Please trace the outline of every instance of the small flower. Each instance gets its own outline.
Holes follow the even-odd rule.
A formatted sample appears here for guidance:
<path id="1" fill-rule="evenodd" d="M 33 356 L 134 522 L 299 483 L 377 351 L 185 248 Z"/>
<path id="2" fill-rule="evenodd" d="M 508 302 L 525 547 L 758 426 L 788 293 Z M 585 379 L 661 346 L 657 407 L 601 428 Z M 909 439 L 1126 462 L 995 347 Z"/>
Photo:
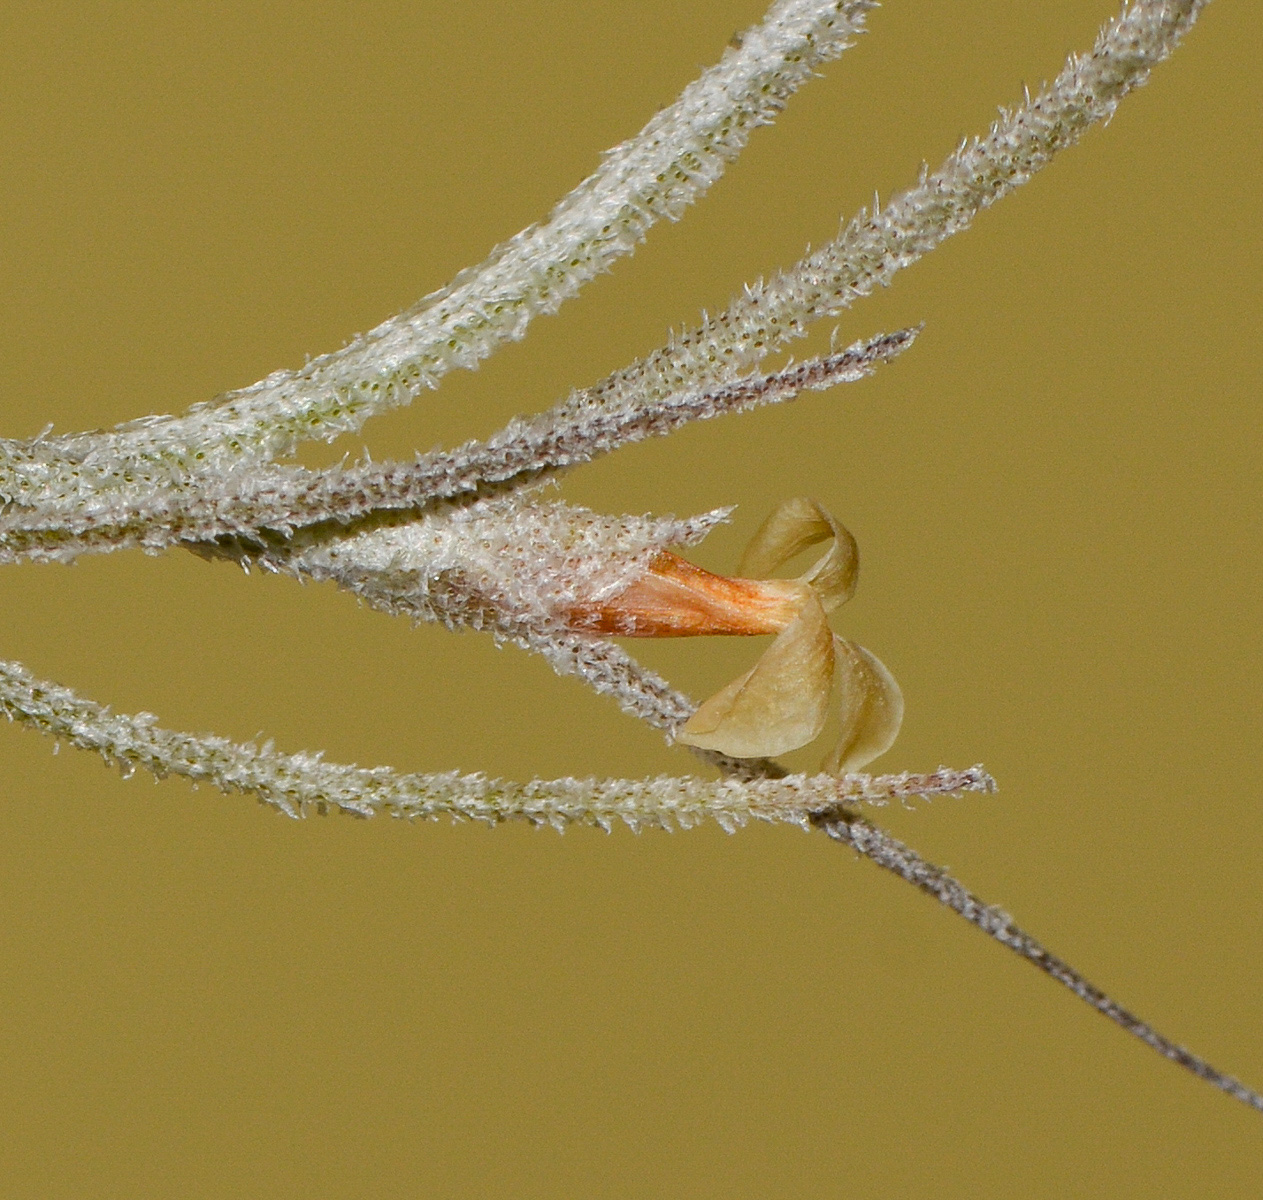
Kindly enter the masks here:
<path id="1" fill-rule="evenodd" d="M 769 516 L 750 543 L 734 577 L 715 575 L 667 551 L 656 556 L 643 576 L 610 600 L 571 612 L 573 628 L 630 637 L 777 634 L 776 639 L 752 669 L 705 701 L 676 735 L 679 742 L 737 757 L 766 757 L 798 748 L 819 737 L 827 718 L 831 695 L 836 691 L 841 720 L 840 739 L 821 769 L 835 775 L 858 769 L 887 750 L 896 738 L 903 715 L 902 694 L 887 668 L 866 649 L 831 632 L 826 616 L 853 595 L 858 578 L 858 550 L 853 536 L 812 498 L 787 499 Z M 802 576 L 791 580 L 763 578 L 797 554 L 820 541 L 832 542 L 825 554 Z"/>

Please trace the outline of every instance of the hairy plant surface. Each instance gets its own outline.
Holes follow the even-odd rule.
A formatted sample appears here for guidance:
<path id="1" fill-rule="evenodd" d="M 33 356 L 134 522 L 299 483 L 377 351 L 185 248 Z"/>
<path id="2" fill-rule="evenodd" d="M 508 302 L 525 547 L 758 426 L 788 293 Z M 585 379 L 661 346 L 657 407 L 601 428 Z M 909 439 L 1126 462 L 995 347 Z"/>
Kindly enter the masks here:
<path id="1" fill-rule="evenodd" d="M 735 38 L 722 58 L 537 224 L 494 249 L 485 261 L 343 348 L 174 416 L 145 417 L 109 431 L 0 441 L 0 562 L 71 562 L 82 554 L 183 549 L 257 569 L 337 584 L 379 611 L 479 631 L 542 655 L 557 672 L 576 676 L 719 771 L 719 778 L 500 780 L 452 772 L 422 775 L 325 763 L 321 756 L 165 730 L 148 714 L 118 715 L 13 663 L 0 663 L 0 706 L 7 716 L 121 765 L 249 793 L 294 818 L 308 810 L 565 824 L 686 827 L 710 816 L 731 830 L 753 819 L 817 827 L 933 896 L 1058 980 L 1154 1049 L 1260 1111 L 1263 1097 L 1154 1031 L 956 881 L 857 814 L 857 806 L 995 788 L 982 767 L 877 775 L 860 772 L 895 743 L 905 704 L 897 682 L 875 653 L 834 631 L 834 612 L 856 590 L 859 549 L 845 527 L 816 500 L 795 495 L 773 510 L 732 577 L 702 570 L 681 554 L 727 517 L 724 509 L 689 518 L 605 515 L 553 498 L 546 489 L 562 473 L 625 445 L 869 376 L 914 345 L 917 328 L 874 334 L 843 350 L 768 370 L 764 360 L 867 295 L 971 222 L 1102 120 L 1173 50 L 1204 7 L 1199 0 L 1136 0 L 1055 78 L 888 202 L 862 211 L 793 266 L 748 285 L 728 307 L 676 332 L 658 350 L 488 438 L 405 462 L 308 469 L 287 461 L 304 440 L 331 440 L 439 385 L 450 370 L 473 367 L 636 247 L 661 218 L 675 219 L 715 181 L 757 128 L 772 121 L 799 87 L 861 34 L 872 0 L 777 0 L 760 24 Z M 639 663 L 613 638 L 776 634 L 748 671 L 699 705 Z M 772 758 L 815 741 L 832 718 L 837 735 L 818 772 L 790 774 Z M 807 572 L 791 580 L 772 576 L 798 552 L 828 543 Z"/>

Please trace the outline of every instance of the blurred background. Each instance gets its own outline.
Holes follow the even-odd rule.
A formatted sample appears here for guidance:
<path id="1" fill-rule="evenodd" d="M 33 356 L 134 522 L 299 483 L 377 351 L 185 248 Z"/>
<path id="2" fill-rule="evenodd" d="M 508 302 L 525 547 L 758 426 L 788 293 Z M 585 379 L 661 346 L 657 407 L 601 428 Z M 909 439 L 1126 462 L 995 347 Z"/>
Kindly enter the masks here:
<path id="1" fill-rule="evenodd" d="M 0 1171 L 8 1195 L 45 1197 L 742 1196 L 1142 1197 L 1244 1194 L 1256 1185 L 1263 1118 L 1166 1063 L 956 917 L 821 836 L 771 827 L 665 835 L 280 818 L 245 798 L 109 773 L 94 759 L 12 727 L 1 730 Z M 777 499 L 814 494 L 855 532 L 864 558 L 861 590 L 835 623 L 890 665 L 908 700 L 904 734 L 875 770 L 987 764 L 1001 793 L 873 814 L 1160 1029 L 1256 1087 L 1263 1086 L 1260 737 L 1260 274 L 1258 6 L 1221 0 L 1116 120 L 838 323 L 841 343 L 924 320 L 916 348 L 870 381 L 626 450 L 567 479 L 565 496 L 613 513 L 741 507 L 696 557 L 722 571 Z M 759 0 L 516 3 L 8 4 L 0 12 L 0 381 L 5 436 L 91 428 L 185 407 L 341 344 L 431 290 L 546 210 L 762 14 Z M 472 769 L 515 778 L 692 772 L 692 760 L 581 687 L 514 649 L 385 618 L 339 594 L 172 553 L 0 570 L 1 654 L 122 711 L 154 711 L 164 723 L 409 770 Z M 868 36 L 793 101 L 697 208 L 485 366 L 302 461 L 397 457 L 486 433 L 623 364 L 834 231 L 877 190 L 885 198 L 1087 47 L 1115 3 L 915 0 L 875 11 Z M 681 688 L 702 697 L 750 665 L 757 646 L 719 638 L 632 647 Z M 797 354 L 829 345 L 825 326 Z"/>

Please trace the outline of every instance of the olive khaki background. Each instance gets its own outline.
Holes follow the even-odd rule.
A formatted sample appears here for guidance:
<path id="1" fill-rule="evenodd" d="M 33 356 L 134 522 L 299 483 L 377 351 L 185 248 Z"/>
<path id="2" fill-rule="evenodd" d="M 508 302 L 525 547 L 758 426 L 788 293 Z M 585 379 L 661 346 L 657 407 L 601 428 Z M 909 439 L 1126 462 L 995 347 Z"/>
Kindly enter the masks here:
<path id="1" fill-rule="evenodd" d="M 278 817 L 245 798 L 118 775 L 18 728 L 0 728 L 0 1194 L 18 1197 L 463 1197 L 1202 1196 L 1252 1193 L 1263 1161 L 1263 1118 L 1170 1066 L 949 913 L 823 838 L 786 828 L 631 834 Z M 569 478 L 564 495 L 610 512 L 740 510 L 696 557 L 723 570 L 778 498 L 812 493 L 854 530 L 864 557 L 861 591 L 834 623 L 880 655 L 904 686 L 908 717 L 885 771 L 986 762 L 1002 792 L 876 815 L 1161 1029 L 1263 1087 L 1260 721 L 1260 416 L 1259 5 L 1216 0 L 1180 52 L 1105 128 L 839 323 L 843 341 L 925 320 L 922 340 L 880 378 L 624 451 Z M 199 401 L 340 344 L 443 282 L 545 210 L 761 14 L 760 0 L 517 3 L 37 4 L 10 1 L 0 13 L 0 387 L 6 436 L 97 427 Z M 516 650 L 379 616 L 339 593 L 169 553 L 0 570 L 1 654 L 124 711 L 151 710 L 167 725 L 326 751 L 334 760 L 514 776 L 686 773 L 693 763 L 606 702 Z M 835 231 L 839 218 L 901 186 L 1092 41 L 1113 0 L 889 2 L 856 48 L 804 91 L 697 208 L 486 365 L 304 461 L 400 456 L 478 435 L 600 377 Z M 750 666 L 758 644 L 718 639 L 632 647 L 698 697 Z"/>

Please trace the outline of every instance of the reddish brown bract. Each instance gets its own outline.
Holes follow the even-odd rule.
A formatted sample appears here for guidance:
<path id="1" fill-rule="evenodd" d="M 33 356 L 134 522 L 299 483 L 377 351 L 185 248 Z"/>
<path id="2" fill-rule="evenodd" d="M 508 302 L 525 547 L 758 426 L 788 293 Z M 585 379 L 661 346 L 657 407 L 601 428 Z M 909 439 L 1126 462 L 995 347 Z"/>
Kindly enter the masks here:
<path id="1" fill-rule="evenodd" d="M 781 632 L 792 620 L 803 603 L 804 586 L 796 581 L 743 579 L 716 575 L 668 551 L 655 556 L 646 573 L 621 593 L 605 602 L 572 608 L 566 618 L 573 629 L 608 635 L 646 638 L 715 635 L 746 636 Z"/>

